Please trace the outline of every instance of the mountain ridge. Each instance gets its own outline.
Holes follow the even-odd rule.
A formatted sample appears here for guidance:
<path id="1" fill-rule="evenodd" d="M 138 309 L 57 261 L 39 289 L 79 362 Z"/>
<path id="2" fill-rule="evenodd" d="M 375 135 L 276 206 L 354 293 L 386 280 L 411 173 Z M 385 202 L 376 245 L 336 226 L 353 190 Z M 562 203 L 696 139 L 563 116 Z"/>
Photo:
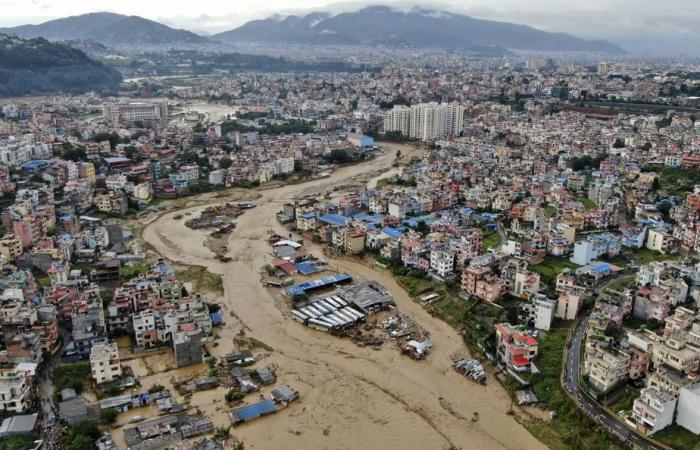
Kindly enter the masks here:
<path id="1" fill-rule="evenodd" d="M 121 73 L 90 58 L 82 51 L 63 44 L 52 43 L 45 39 L 26 39 L 0 34 L 0 93 L 0 97 L 47 93 L 60 91 L 69 92 L 84 92 L 92 90 L 112 89 L 122 81 Z"/>
<path id="2" fill-rule="evenodd" d="M 227 43 L 260 42 L 317 45 L 384 45 L 390 47 L 438 48 L 448 50 L 460 50 L 468 48 L 493 46 L 517 50 L 595 52 L 616 54 L 625 53 L 620 47 L 603 40 L 586 40 L 563 33 L 552 33 L 539 30 L 529 26 L 474 18 L 469 16 L 443 11 L 415 8 L 407 12 L 398 11 L 386 6 L 369 6 L 359 10 L 332 15 L 325 13 L 312 13 L 305 16 L 273 17 L 251 21 L 235 29 L 212 35 L 211 38 Z"/>
<path id="3" fill-rule="evenodd" d="M 208 39 L 186 30 L 176 29 L 160 23 L 137 16 L 129 16 L 106 12 L 98 12 L 63 18 L 53 20 L 36 25 L 26 25 L 9 28 L 0 28 L 0 33 L 29 39 L 41 37 L 51 41 L 90 40 L 110 47 L 121 46 L 141 46 L 145 47 L 174 46 L 190 47 L 205 46 L 212 42 Z"/>

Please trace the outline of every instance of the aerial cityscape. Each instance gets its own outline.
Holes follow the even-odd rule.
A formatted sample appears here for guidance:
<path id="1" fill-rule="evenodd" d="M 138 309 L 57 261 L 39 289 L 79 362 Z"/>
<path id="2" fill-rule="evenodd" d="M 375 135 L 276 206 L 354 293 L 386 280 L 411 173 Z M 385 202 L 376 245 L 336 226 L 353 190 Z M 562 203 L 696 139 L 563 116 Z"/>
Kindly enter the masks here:
<path id="1" fill-rule="evenodd" d="M 7 0 L 0 27 L 0 450 L 487 449 L 700 449 L 700 11 L 692 1 L 596 0 L 575 7 L 544 0 L 435 4 L 305 1 L 165 3 Z"/>

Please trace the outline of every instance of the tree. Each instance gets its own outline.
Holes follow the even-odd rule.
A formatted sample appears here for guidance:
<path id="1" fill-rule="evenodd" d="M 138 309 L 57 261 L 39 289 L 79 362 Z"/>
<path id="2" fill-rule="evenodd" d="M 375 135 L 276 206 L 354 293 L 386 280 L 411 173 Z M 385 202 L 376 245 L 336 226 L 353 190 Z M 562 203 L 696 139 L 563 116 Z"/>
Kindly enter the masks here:
<path id="1" fill-rule="evenodd" d="M 245 394 L 237 390 L 231 390 L 228 391 L 225 395 L 225 401 L 228 402 L 240 401 L 244 398 Z"/>
<path id="2" fill-rule="evenodd" d="M 231 167 L 232 165 L 232 160 L 228 157 L 223 157 L 219 162 L 219 168 L 223 169 L 227 169 Z"/>
<path id="3" fill-rule="evenodd" d="M 107 408 L 109 409 L 105 409 L 100 412 L 100 416 L 102 420 L 109 424 L 113 424 L 116 420 L 119 414 L 119 411 L 115 408 Z"/>
<path id="4" fill-rule="evenodd" d="M 624 140 L 620 138 L 616 138 L 613 144 L 613 148 L 619 149 L 620 148 L 624 148 L 625 146 Z"/>
<path id="5" fill-rule="evenodd" d="M 333 149 L 330 154 L 330 158 L 329 158 L 331 162 L 336 163 L 343 164 L 349 162 L 351 158 L 347 151 L 343 149 Z"/>
<path id="6" fill-rule="evenodd" d="M 428 234 L 430 232 L 430 228 L 424 220 L 419 220 L 415 228 L 418 232 L 424 235 Z"/>
<path id="7" fill-rule="evenodd" d="M 95 423 L 85 421 L 77 424 L 71 428 L 69 435 L 62 438 L 63 447 L 67 450 L 91 450 L 96 448 L 94 443 L 101 435 L 100 431 L 97 427 Z"/>
<path id="8" fill-rule="evenodd" d="M 665 220 L 668 220 L 670 217 L 670 212 L 673 206 L 671 203 L 665 202 L 664 203 L 660 203 L 656 208 L 658 212 L 662 214 Z"/>
<path id="9" fill-rule="evenodd" d="M 87 161 L 87 155 L 84 149 L 68 148 L 62 151 L 61 158 L 64 160 L 77 162 L 76 161 Z"/>
<path id="10" fill-rule="evenodd" d="M 148 389 L 149 394 L 153 394 L 165 390 L 165 387 L 161 385 L 157 384 Z"/>

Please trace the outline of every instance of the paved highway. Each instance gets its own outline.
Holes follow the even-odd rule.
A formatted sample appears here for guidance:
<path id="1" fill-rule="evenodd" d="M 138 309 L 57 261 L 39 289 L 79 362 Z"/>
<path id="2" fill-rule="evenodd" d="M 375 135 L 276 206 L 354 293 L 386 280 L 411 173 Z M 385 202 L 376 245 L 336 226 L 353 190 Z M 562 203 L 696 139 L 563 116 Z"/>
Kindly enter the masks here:
<path id="1" fill-rule="evenodd" d="M 642 449 L 661 450 L 666 450 L 669 448 L 651 441 L 643 435 L 628 427 L 615 415 L 610 413 L 585 392 L 581 388 L 579 383 L 580 377 L 581 349 L 589 319 L 590 313 L 586 313 L 579 320 L 570 336 L 565 354 L 564 381 L 564 387 L 569 395 L 573 398 L 579 407 L 597 422 L 609 430 L 627 445 Z M 615 280 L 610 280 L 595 290 L 597 294 L 601 292 L 603 287 Z"/>

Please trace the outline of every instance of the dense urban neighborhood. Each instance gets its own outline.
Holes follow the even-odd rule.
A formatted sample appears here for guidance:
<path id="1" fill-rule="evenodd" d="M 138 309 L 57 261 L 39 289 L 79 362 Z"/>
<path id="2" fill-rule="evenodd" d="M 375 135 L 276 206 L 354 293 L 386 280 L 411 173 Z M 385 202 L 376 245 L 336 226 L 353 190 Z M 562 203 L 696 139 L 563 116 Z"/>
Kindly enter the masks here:
<path id="1" fill-rule="evenodd" d="M 112 48 L 85 40 L 66 43 L 101 60 L 93 65 L 81 51 L 58 49 L 64 45 L 0 35 L 13 56 L 26 44 L 50 59 L 49 47 L 111 76 L 86 84 L 84 90 L 49 88 L 49 78 L 33 75 L 43 86 L 25 92 L 21 73 L 13 73 L 13 90 L 34 95 L 0 98 L 0 449 L 199 450 L 258 448 L 487 448 L 688 449 L 700 447 L 700 199 L 700 64 L 697 59 L 645 58 L 607 52 L 529 52 L 388 48 L 356 42 L 318 51 L 296 41 L 280 60 L 275 47 L 240 66 L 199 47 L 224 44 L 184 35 L 191 48 L 128 53 L 129 42 Z"/>

